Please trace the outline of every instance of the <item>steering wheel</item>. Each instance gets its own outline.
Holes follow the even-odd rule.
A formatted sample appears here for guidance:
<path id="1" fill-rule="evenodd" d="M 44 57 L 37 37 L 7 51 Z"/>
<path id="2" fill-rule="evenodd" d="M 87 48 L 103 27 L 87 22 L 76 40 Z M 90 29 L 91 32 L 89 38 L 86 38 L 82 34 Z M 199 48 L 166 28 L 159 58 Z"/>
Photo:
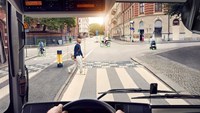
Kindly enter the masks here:
<path id="1" fill-rule="evenodd" d="M 106 103 L 102 101 L 90 99 L 81 99 L 83 100 L 79 100 L 71 102 L 70 102 L 64 105 L 63 110 L 63 111 L 67 111 L 71 108 L 74 107 L 72 108 L 80 107 L 85 105 L 96 106 L 100 107 L 104 109 L 110 113 L 115 113 L 116 111 L 113 107 Z"/>

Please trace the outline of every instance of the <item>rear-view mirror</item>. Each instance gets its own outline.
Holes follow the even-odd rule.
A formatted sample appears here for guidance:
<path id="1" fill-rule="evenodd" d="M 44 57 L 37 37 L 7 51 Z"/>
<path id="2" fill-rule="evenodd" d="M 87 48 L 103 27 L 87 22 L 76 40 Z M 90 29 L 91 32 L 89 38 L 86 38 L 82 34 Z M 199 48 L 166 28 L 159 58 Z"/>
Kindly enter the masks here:
<path id="1" fill-rule="evenodd" d="M 2 64 L 6 62 L 6 55 L 4 47 L 3 36 L 2 38 L 2 33 L 0 31 L 0 64 Z"/>
<path id="2" fill-rule="evenodd" d="M 184 7 L 181 15 L 183 23 L 184 23 L 185 27 L 189 29 L 191 31 L 196 33 L 200 33 L 200 6 L 199 8 L 200 4 L 200 1 L 198 0 L 188 0 Z"/>

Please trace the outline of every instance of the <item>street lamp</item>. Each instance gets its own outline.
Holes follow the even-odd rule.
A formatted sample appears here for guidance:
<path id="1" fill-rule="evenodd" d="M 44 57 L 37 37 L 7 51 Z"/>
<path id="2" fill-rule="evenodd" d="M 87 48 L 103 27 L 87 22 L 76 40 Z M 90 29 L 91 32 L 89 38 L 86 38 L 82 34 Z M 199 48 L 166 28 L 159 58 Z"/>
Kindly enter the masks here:
<path id="1" fill-rule="evenodd" d="M 130 43 L 132 40 L 131 41 L 132 37 L 131 31 L 133 30 L 134 32 L 133 23 L 134 25 L 134 21 L 130 21 Z"/>

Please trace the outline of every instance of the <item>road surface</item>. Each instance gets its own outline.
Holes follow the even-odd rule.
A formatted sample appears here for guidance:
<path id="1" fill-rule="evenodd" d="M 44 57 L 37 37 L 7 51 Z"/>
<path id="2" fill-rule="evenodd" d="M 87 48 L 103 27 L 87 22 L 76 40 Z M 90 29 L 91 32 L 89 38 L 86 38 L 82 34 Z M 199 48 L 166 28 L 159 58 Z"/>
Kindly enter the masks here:
<path id="1" fill-rule="evenodd" d="M 149 50 L 149 44 L 136 44 L 130 45 L 114 43 L 111 43 L 111 47 L 100 47 L 99 43 L 95 43 L 95 39 L 91 38 L 87 38 L 82 44 L 82 49 L 85 56 L 84 63 L 85 69 L 85 75 L 80 75 L 78 70 L 75 74 L 72 80 L 68 83 L 59 99 L 60 100 L 74 100 L 84 98 L 96 98 L 99 96 L 98 92 L 106 91 L 106 90 L 114 88 L 143 88 L 148 89 L 150 83 L 157 83 L 159 84 L 158 88 L 164 90 L 173 90 L 167 85 L 161 81 L 150 72 L 142 66 L 131 60 L 131 58 L 139 57 L 143 57 L 154 54 L 158 54 L 179 48 L 185 47 L 196 46 L 200 43 L 180 43 L 158 44 L 158 50 L 155 51 Z M 68 67 L 73 64 L 73 61 L 70 61 L 70 54 L 73 53 L 73 48 L 74 44 L 67 46 L 52 47 L 46 48 L 47 52 L 46 56 L 42 57 L 37 57 L 30 60 L 26 61 L 26 64 L 29 69 L 30 73 L 30 93 L 29 98 L 30 102 L 54 101 L 57 94 L 62 87 L 70 76 L 68 72 Z M 7 107 L 9 103 L 9 99 L 8 80 L 8 76 L 4 75 L 4 76 L 0 78 L 0 112 L 4 111 Z M 149 103 L 149 100 L 134 100 L 130 98 L 149 94 L 109 94 L 102 98 L 102 100 L 111 100 L 122 101 L 141 102 Z M 151 104 L 199 104 L 199 101 L 184 100 L 180 99 L 176 100 L 164 99 L 159 100 L 153 100 Z M 63 50 L 64 68 L 56 68 L 56 50 Z"/>

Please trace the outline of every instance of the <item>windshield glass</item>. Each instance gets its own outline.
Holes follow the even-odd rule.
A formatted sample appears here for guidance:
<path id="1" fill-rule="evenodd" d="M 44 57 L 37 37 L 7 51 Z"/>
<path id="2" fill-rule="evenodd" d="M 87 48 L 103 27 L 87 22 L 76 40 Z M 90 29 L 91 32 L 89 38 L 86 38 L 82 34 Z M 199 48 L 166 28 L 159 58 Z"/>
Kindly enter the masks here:
<path id="1" fill-rule="evenodd" d="M 25 16 L 24 18 L 26 37 L 26 44 L 24 50 L 25 63 L 29 73 L 29 102 L 64 101 L 70 101 L 80 99 L 96 99 L 101 95 L 100 92 L 105 92 L 111 89 L 122 89 L 133 88 L 150 89 L 150 83 L 158 83 L 158 90 L 174 91 L 174 93 L 200 95 L 199 84 L 200 76 L 200 45 L 200 35 L 191 32 L 183 25 L 179 11 L 184 5 L 177 3 L 172 4 L 162 3 L 117 3 L 117 1 L 105 17 L 78 17 L 56 18 L 38 18 Z M 155 105 L 199 105 L 200 101 L 196 99 L 147 99 L 132 99 L 133 97 L 148 96 L 151 94 L 142 92 L 140 93 L 109 93 L 99 100 L 125 102 L 148 103 Z M 8 68 L 7 64 L 0 53 L 0 112 L 5 111 L 9 103 L 9 97 Z M 1 35 L 0 40 L 4 45 L 6 56 L 8 55 L 8 44 L 5 19 L 6 17 L 4 8 L 0 7 L 0 31 Z M 163 95 L 167 93 L 160 93 L 157 95 Z"/>

